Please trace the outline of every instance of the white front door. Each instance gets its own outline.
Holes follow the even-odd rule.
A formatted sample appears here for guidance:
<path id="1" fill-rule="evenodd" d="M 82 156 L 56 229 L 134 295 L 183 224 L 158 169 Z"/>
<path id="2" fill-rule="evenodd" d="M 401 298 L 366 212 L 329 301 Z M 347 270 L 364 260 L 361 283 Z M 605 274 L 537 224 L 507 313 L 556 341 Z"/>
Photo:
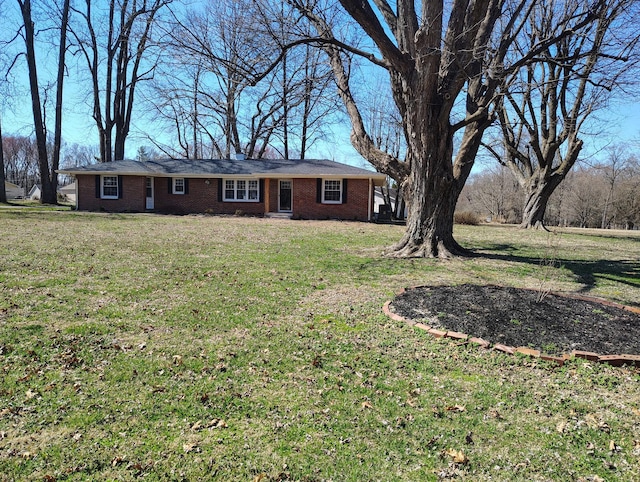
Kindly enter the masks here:
<path id="1" fill-rule="evenodd" d="M 154 210 L 154 178 L 150 177 L 146 177 L 146 203 L 145 208 L 148 210 Z"/>

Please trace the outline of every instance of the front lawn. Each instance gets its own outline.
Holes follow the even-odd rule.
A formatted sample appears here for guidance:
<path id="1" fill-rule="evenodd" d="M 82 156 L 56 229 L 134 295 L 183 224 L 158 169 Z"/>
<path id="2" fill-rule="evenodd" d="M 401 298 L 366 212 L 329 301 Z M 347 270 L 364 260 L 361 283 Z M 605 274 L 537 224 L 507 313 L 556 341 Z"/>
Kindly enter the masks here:
<path id="1" fill-rule="evenodd" d="M 456 239 L 483 256 L 467 260 L 387 259 L 379 254 L 400 237 L 404 227 L 358 223 L 290 221 L 232 217 L 93 214 L 5 208 L 0 211 L 0 481 L 127 480 L 316 481 L 471 480 L 475 481 L 640 480 L 640 372 L 633 368 L 613 368 L 575 359 L 560 368 L 535 359 L 503 354 L 432 337 L 384 315 L 380 307 L 404 286 L 471 283 L 575 291 L 638 306 L 640 295 L 640 233 L 571 230 L 555 235 L 498 226 L 456 227 Z"/>

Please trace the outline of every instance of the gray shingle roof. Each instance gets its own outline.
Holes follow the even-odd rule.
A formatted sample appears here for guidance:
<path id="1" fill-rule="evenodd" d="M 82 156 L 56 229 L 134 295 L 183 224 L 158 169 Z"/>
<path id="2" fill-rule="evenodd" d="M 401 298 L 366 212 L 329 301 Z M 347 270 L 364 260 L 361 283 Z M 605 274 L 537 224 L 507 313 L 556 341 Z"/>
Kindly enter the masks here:
<path id="1" fill-rule="evenodd" d="M 337 176 L 341 177 L 384 178 L 384 174 L 328 160 L 295 160 L 291 159 L 265 160 L 246 159 L 242 160 L 213 159 L 209 160 L 171 159 L 158 159 L 149 161 L 124 160 L 59 170 L 62 174 L 114 174 L 131 175 L 201 177 L 214 176 L 310 177 Z"/>

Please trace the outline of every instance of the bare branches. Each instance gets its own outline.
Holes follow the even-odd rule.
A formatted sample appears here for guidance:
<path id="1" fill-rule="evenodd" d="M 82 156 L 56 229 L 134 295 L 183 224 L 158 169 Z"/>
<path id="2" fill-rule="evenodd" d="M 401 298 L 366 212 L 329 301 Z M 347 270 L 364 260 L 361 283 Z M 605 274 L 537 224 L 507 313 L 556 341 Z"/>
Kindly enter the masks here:
<path id="1" fill-rule="evenodd" d="M 506 74 L 500 89 L 502 96 L 495 100 L 494 108 L 500 125 L 504 147 L 502 162 L 510 168 L 526 192 L 523 226 L 541 225 L 547 198 L 566 176 L 577 160 L 583 145 L 579 135 L 583 125 L 604 99 L 625 69 L 623 63 L 629 47 L 618 41 L 610 42 L 612 27 L 630 4 L 627 0 L 599 0 L 584 8 L 583 2 L 569 1 L 562 4 L 537 4 L 530 14 L 528 26 L 514 39 L 513 62 L 505 70 Z M 638 39 L 630 38 L 630 42 L 635 45 Z M 604 61 L 608 68 L 601 68 Z"/>
<path id="2" fill-rule="evenodd" d="M 409 59 L 387 35 L 384 28 L 368 2 L 353 0 L 339 0 L 345 10 L 361 27 L 375 43 L 385 59 L 390 63 L 394 70 L 405 71 L 409 66 Z M 388 17 L 389 9 L 384 9 L 387 13 L 386 17 Z M 395 32 L 393 25 L 396 21 L 392 21 L 392 27 Z"/>
<path id="3" fill-rule="evenodd" d="M 352 124 L 351 139 L 352 143 L 361 155 L 376 167 L 380 172 L 384 172 L 400 182 L 408 175 L 407 166 L 398 159 L 380 150 L 367 132 L 359 107 L 351 91 L 349 72 L 343 58 L 343 52 L 338 48 L 330 25 L 320 15 L 308 10 L 301 8 L 301 12 L 305 14 L 323 40 L 322 48 L 329 57 L 339 95 L 342 100 Z"/>
<path id="4" fill-rule="evenodd" d="M 71 32 L 78 48 L 87 64 L 92 86 L 93 117 L 100 137 L 100 149 L 103 162 L 124 158 L 126 140 L 130 129 L 136 90 L 140 82 L 148 79 L 156 67 L 154 63 L 143 66 L 149 55 L 150 41 L 156 20 L 161 11 L 170 4 L 171 0 L 159 0 L 145 1 L 140 3 L 125 1 L 118 5 L 114 2 L 109 3 L 108 11 L 102 17 L 94 9 L 93 0 L 84 0 L 84 9 L 73 8 L 74 15 L 81 19 L 80 25 L 72 25 Z"/>

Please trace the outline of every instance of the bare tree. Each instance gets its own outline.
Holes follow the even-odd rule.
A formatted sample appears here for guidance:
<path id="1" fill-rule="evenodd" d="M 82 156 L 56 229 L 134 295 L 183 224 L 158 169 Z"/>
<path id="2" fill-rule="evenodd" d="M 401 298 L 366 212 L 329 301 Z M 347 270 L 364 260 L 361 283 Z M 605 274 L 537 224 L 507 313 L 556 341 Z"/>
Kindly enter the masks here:
<path id="1" fill-rule="evenodd" d="M 516 222 L 521 214 L 521 190 L 507 169 L 501 166 L 486 169 L 478 174 L 472 176 L 464 188 L 459 201 L 466 200 L 469 209 L 483 216 L 488 214 L 492 221 L 511 223 Z"/>
<path id="2" fill-rule="evenodd" d="M 594 227 L 599 227 L 601 215 L 601 208 L 605 194 L 606 187 L 602 185 L 600 175 L 592 169 L 585 167 L 581 167 L 576 170 L 572 185 L 572 189 L 570 193 L 570 206 L 574 224 L 581 228 Z"/>
<path id="3" fill-rule="evenodd" d="M 34 20 L 32 20 L 31 5 L 30 0 L 17 0 L 21 9 L 24 31 L 23 39 L 24 38 L 29 75 L 29 80 L 35 131 L 38 151 L 38 157 L 41 175 L 48 173 L 48 157 L 46 145 L 46 135 L 45 124 L 43 119 L 42 104 L 40 98 L 40 90 L 37 71 L 35 48 Z M 42 184 L 42 198 L 43 202 L 51 202 L 52 193 L 50 191 L 49 179 L 45 177 Z"/>
<path id="4" fill-rule="evenodd" d="M 5 173 L 4 150 L 3 146 L 2 123 L 2 117 L 0 112 L 0 203 L 7 203 L 7 198 L 5 186 Z"/>
<path id="5" fill-rule="evenodd" d="M 613 203 L 617 224 L 624 229 L 636 229 L 640 223 L 640 162 L 637 157 L 630 157 L 625 164 Z"/>
<path id="6" fill-rule="evenodd" d="M 327 115 L 335 110 L 335 94 L 328 94 L 332 82 L 332 75 L 321 52 L 306 45 L 286 50 L 286 55 L 278 56 L 291 35 L 288 29 L 299 22 L 299 14 L 273 2 L 235 1 L 226 0 L 210 4 L 200 10 L 192 9 L 181 15 L 176 14 L 173 23 L 167 26 L 167 35 L 171 39 L 163 56 L 162 72 L 167 74 L 157 82 L 149 96 L 155 109 L 173 136 L 176 148 L 156 142 L 155 146 L 170 155 L 193 156 L 193 152 L 210 152 L 218 157 L 228 157 L 237 152 L 244 152 L 248 157 L 261 158 L 276 149 L 283 157 L 291 157 L 297 150 L 301 159 L 316 139 L 322 135 Z"/>
<path id="7" fill-rule="evenodd" d="M 352 123 L 351 141 L 359 153 L 379 170 L 400 181 L 409 204 L 407 229 L 403 238 L 389 251 L 391 256 L 427 256 L 448 257 L 468 253 L 453 238 L 453 214 L 458 197 L 469 175 L 485 129 L 491 124 L 490 105 L 503 76 L 526 64 L 549 46 L 563 39 L 569 31 L 579 30 L 590 24 L 598 12 L 600 1 L 584 2 L 584 6 L 565 19 L 564 27 L 512 61 L 507 62 L 514 40 L 523 28 L 535 2 L 526 0 L 454 0 L 450 5 L 441 0 L 422 0 L 417 9 L 415 0 L 398 0 L 392 4 L 384 0 L 338 0 L 343 10 L 365 33 L 369 42 L 351 46 L 337 37 L 318 1 L 289 0 L 315 27 L 318 41 L 329 56 L 339 93 Z M 405 159 L 400 159 L 376 147 L 364 124 L 362 113 L 352 92 L 349 71 L 345 62 L 345 51 L 366 59 L 387 72 L 395 104 L 401 117 L 407 149 Z M 463 118 L 455 119 L 455 102 L 463 94 L 465 101 Z M 454 158 L 454 136 L 460 132 L 460 143 Z"/>
<path id="8" fill-rule="evenodd" d="M 7 198 L 5 186 L 5 176 L 4 153 L 3 147 L 2 124 L 2 105 L 0 102 L 0 203 L 7 203 Z M 5 60 L 3 54 L 0 54 L 0 63 L 1 61 L 3 65 Z M 3 2 L 4 1 L 0 0 L 0 8 L 4 7 L 3 6 Z M 0 79 L 0 85 L 4 85 L 3 79 Z"/>
<path id="9" fill-rule="evenodd" d="M 612 214 L 612 208 L 615 201 L 616 189 L 621 179 L 633 161 L 629 153 L 628 147 L 624 145 L 618 144 L 609 147 L 606 151 L 607 157 L 605 162 L 595 165 L 593 168 L 600 172 L 603 180 L 607 186 L 605 199 L 603 200 L 601 222 L 600 228 L 604 229 L 609 227 L 615 216 L 615 210 Z"/>
<path id="10" fill-rule="evenodd" d="M 184 93 L 182 101 L 173 97 L 170 102 L 156 103 L 156 107 L 166 119 L 170 119 L 181 132 L 176 132 L 183 150 L 190 136 L 186 135 L 187 130 L 191 132 L 195 143 L 203 144 L 206 139 L 220 153 L 219 157 L 229 157 L 232 153 L 241 152 L 249 145 L 259 145 L 258 138 L 269 137 L 269 127 L 275 124 L 276 110 L 269 104 L 275 93 L 266 85 L 258 92 L 252 88 L 253 74 L 272 57 L 273 48 L 256 34 L 255 21 L 250 8 L 250 1 L 223 1 L 209 4 L 202 10 L 189 10 L 181 19 L 176 15 L 168 29 L 168 51 L 164 53 L 168 64 L 174 66 L 174 71 L 186 71 L 188 83 L 184 79 L 168 80 L 172 84 L 180 86 L 180 92 Z M 249 95 L 254 95 L 255 109 L 246 109 Z M 272 75 L 268 80 L 273 86 L 274 79 Z M 169 92 L 162 97 L 170 97 Z M 197 142 L 198 134 L 202 140 Z M 250 127 L 254 131 L 249 135 Z"/>
<path id="11" fill-rule="evenodd" d="M 3 110 L 4 106 L 0 100 L 0 203 L 7 203 L 7 198 L 5 186 L 5 173 L 4 152 L 3 145 L 2 124 Z M 0 51 L 0 67 L 6 71 L 4 66 L 9 63 L 5 51 Z M 6 78 L 0 78 L 0 88 L 5 86 L 7 82 L 6 76 L 2 76 Z M 0 95 L 4 96 L 4 88 L 0 89 Z M 0 9 L 3 5 L 3 1 L 0 0 Z"/>
<path id="12" fill-rule="evenodd" d="M 27 62 L 35 132 L 38 155 L 41 189 L 41 203 L 57 204 L 57 176 L 56 171 L 59 166 L 61 143 L 62 106 L 63 83 L 65 64 L 65 56 L 67 48 L 66 40 L 69 9 L 69 0 L 64 0 L 61 13 L 61 18 L 59 26 L 59 50 L 57 70 L 55 120 L 55 139 L 52 151 L 52 161 L 50 166 L 47 144 L 47 131 L 45 114 L 41 100 L 36 58 L 35 39 L 35 23 L 33 19 L 30 0 L 17 0 L 21 10 L 22 18 L 23 37 L 25 45 L 25 54 Z"/>
<path id="13" fill-rule="evenodd" d="M 600 108 L 605 105 L 612 89 L 621 83 L 624 75 L 633 62 L 627 62 L 638 41 L 636 32 L 629 36 L 625 23 L 633 20 L 632 11 L 638 12 L 634 0 L 603 0 L 597 10 L 597 18 L 584 30 L 569 31 L 560 42 L 541 50 L 533 61 L 505 77 L 495 104 L 504 142 L 504 150 L 500 152 L 489 147 L 500 163 L 509 168 L 525 191 L 525 197 L 521 227 L 528 228 L 544 227 L 544 216 L 549 198 L 577 161 L 583 145 L 581 135 L 585 122 Z M 585 4 L 580 0 L 539 2 L 533 10 L 528 28 L 522 29 L 511 55 L 516 57 L 526 54 L 546 39 L 556 36 L 567 28 L 566 19 L 581 10 Z"/>
<path id="14" fill-rule="evenodd" d="M 171 0 L 109 0 L 107 12 L 99 11 L 105 3 L 92 0 L 84 0 L 83 7 L 73 8 L 74 13 L 82 20 L 70 29 L 78 47 L 87 64 L 91 81 L 93 116 L 99 133 L 101 161 L 108 162 L 125 158 L 126 141 L 130 130 L 136 92 L 139 83 L 152 78 L 156 64 L 149 49 L 154 45 L 151 41 L 153 30 L 156 20 L 163 8 L 169 4 Z"/>
<path id="15" fill-rule="evenodd" d="M 158 67 L 158 74 L 150 84 L 150 88 L 141 91 L 145 102 L 152 107 L 151 111 L 156 125 L 169 135 L 169 139 L 164 140 L 151 133 L 144 133 L 145 141 L 149 142 L 166 156 L 179 158 L 194 159 L 205 157 L 222 157 L 224 150 L 221 146 L 220 137 L 211 119 L 213 115 L 205 103 L 206 95 L 202 91 L 206 90 L 207 74 L 202 65 L 187 63 L 181 57 L 179 52 L 170 52 L 168 48 L 164 53 L 163 60 Z"/>
<path id="16" fill-rule="evenodd" d="M 67 39 L 70 5 L 70 0 L 63 0 L 60 25 L 60 40 L 58 48 L 58 57 L 57 70 L 55 116 L 54 138 L 53 147 L 51 173 L 51 188 L 55 197 L 55 202 L 57 202 L 57 190 L 58 180 L 56 172 L 60 164 L 60 158 L 62 146 L 62 120 L 63 98 L 63 89 L 66 64 L 65 59 L 68 46 Z"/>
<path id="17" fill-rule="evenodd" d="M 273 2 L 258 0 L 253 0 L 263 33 L 275 47 L 274 53 L 280 52 L 277 69 L 281 78 L 279 90 L 282 114 L 282 126 L 274 132 L 281 142 L 283 157 L 290 158 L 297 149 L 300 160 L 305 158 L 309 149 L 318 138 L 324 137 L 327 118 L 336 114 L 338 101 L 333 92 L 333 75 L 322 50 L 312 48 L 309 44 L 296 45 L 296 41 L 299 36 L 309 37 L 311 28 L 309 24 L 301 20 L 300 13 L 285 2 Z"/>
<path id="18" fill-rule="evenodd" d="M 63 151 L 63 167 L 67 168 L 90 165 L 100 161 L 99 152 L 99 148 L 96 144 L 92 146 L 84 144 L 72 143 L 74 144 L 66 145 Z"/>
<path id="19" fill-rule="evenodd" d="M 3 136 L 3 148 L 5 175 L 7 181 L 23 186 L 25 196 L 31 187 L 39 182 L 38 152 L 35 140 L 31 138 L 22 136 Z"/>

